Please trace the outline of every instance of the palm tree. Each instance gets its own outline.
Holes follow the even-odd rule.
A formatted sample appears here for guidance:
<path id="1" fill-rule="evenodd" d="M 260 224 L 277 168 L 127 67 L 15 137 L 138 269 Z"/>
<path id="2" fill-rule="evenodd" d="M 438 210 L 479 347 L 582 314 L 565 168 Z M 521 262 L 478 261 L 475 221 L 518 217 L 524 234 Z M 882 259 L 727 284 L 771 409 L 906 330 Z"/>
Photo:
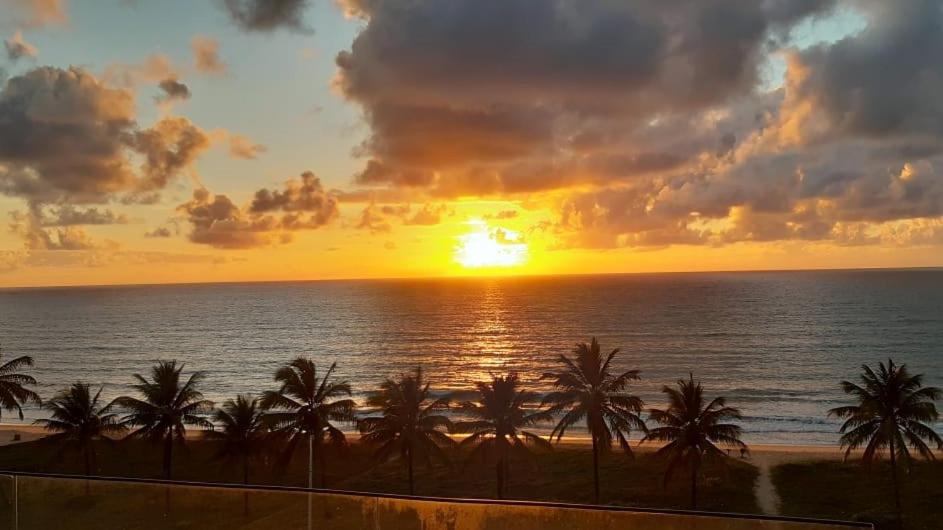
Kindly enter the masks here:
<path id="1" fill-rule="evenodd" d="M 222 444 L 217 456 L 228 459 L 237 459 L 241 461 L 243 484 L 249 485 L 250 460 L 261 452 L 264 448 L 264 437 L 267 430 L 263 421 L 264 414 L 257 399 L 247 395 L 238 395 L 235 400 L 230 399 L 224 402 L 222 406 L 214 411 L 213 416 L 214 422 L 221 427 L 221 431 L 212 431 L 207 433 L 209 438 L 219 440 Z M 249 515 L 249 491 L 245 490 L 243 494 L 244 514 Z"/>
<path id="2" fill-rule="evenodd" d="M 472 448 L 468 456 L 468 463 L 485 460 L 494 462 L 497 480 L 496 495 L 499 500 L 504 498 L 511 454 L 515 452 L 526 457 L 532 457 L 527 443 L 551 450 L 552 445 L 541 437 L 523 429 L 553 418 L 545 411 L 527 412 L 527 406 L 535 401 L 535 395 L 520 388 L 519 376 L 513 373 L 506 376 L 492 376 L 492 381 L 476 383 L 477 401 L 461 403 L 461 412 L 474 419 L 455 423 L 454 432 L 470 434 L 458 446 Z"/>
<path id="3" fill-rule="evenodd" d="M 222 430 L 207 433 L 208 438 L 220 441 L 221 445 L 218 456 L 224 458 L 238 459 L 241 463 L 243 484 L 249 484 L 250 460 L 261 452 L 264 447 L 264 437 L 267 430 L 263 422 L 264 414 L 257 398 L 247 395 L 238 395 L 235 400 L 231 399 L 224 402 L 222 406 L 213 412 L 213 420 Z"/>
<path id="4" fill-rule="evenodd" d="M 898 366 L 889 358 L 887 365 L 880 363 L 877 372 L 862 364 L 861 385 L 844 380 L 841 385 L 844 392 L 855 397 L 858 404 L 833 408 L 828 414 L 846 420 L 840 428 L 842 447 L 846 449 L 845 458 L 854 450 L 863 446 L 862 462 L 870 465 L 886 449 L 889 455 L 895 506 L 898 524 L 902 524 L 902 509 L 897 469 L 898 458 L 910 463 L 911 457 L 910 447 L 927 460 L 935 458 L 933 452 L 924 440 L 935 444 L 938 450 L 943 450 L 943 440 L 928 424 L 936 421 L 939 415 L 934 402 L 943 396 L 940 388 L 923 386 L 923 374 L 911 375 L 905 364 Z"/>
<path id="5" fill-rule="evenodd" d="M 449 429 L 452 425 L 449 419 L 439 413 L 449 408 L 449 397 L 434 399 L 430 394 L 430 384 L 424 381 L 421 367 L 416 369 L 414 374 L 403 374 L 397 379 L 389 378 L 382 383 L 378 393 L 369 397 L 366 404 L 378 408 L 381 415 L 362 419 L 359 424 L 363 442 L 376 447 L 374 456 L 379 461 L 385 461 L 398 454 L 406 464 L 408 471 L 409 494 L 414 494 L 414 461 L 418 458 L 430 465 L 434 457 L 445 463 L 449 460 L 443 448 L 454 445 L 454 441 L 442 429 Z"/>
<path id="6" fill-rule="evenodd" d="M 259 404 L 268 411 L 265 420 L 275 431 L 288 439 L 285 455 L 286 461 L 293 455 L 298 444 L 304 437 L 308 437 L 310 456 L 308 482 L 310 488 L 313 484 L 312 470 L 315 462 L 320 459 L 321 469 L 321 486 L 325 486 L 325 459 L 321 453 L 326 436 L 335 448 L 346 448 L 346 436 L 332 422 L 354 422 L 355 402 L 350 399 L 337 399 L 352 394 L 350 383 L 331 381 L 331 377 L 336 368 L 336 363 L 332 364 L 323 377 L 319 378 L 315 363 L 310 359 L 299 357 L 276 371 L 274 380 L 282 384 L 278 391 L 265 391 Z"/>
<path id="7" fill-rule="evenodd" d="M 63 449 L 73 447 L 83 455 L 85 476 L 90 475 L 93 466 L 97 461 L 95 442 L 102 439 L 109 440 L 108 436 L 120 434 L 126 430 L 119 421 L 118 415 L 112 412 L 112 404 L 102 405 L 100 399 L 102 387 L 92 396 L 90 384 L 78 382 L 57 394 L 49 401 L 44 404 L 43 408 L 50 412 L 50 418 L 36 420 L 36 424 L 42 425 L 46 430 L 59 433 L 54 437 L 60 438 L 64 444 Z"/>
<path id="8" fill-rule="evenodd" d="M 142 398 L 123 396 L 116 399 L 113 403 L 129 412 L 122 420 L 123 425 L 137 428 L 129 434 L 129 438 L 140 438 L 151 441 L 163 443 L 163 472 L 165 479 L 170 479 L 172 474 L 172 462 L 174 441 L 185 445 L 187 426 L 212 429 L 212 424 L 201 415 L 212 410 L 213 402 L 203 399 L 202 393 L 197 389 L 204 377 L 204 372 L 193 372 L 185 382 L 181 382 L 181 375 L 184 365 L 177 366 L 176 361 L 160 361 L 152 367 L 150 381 L 139 374 L 133 374 L 138 383 L 132 386 Z"/>
<path id="9" fill-rule="evenodd" d="M 559 370 L 546 373 L 542 378 L 553 380 L 555 391 L 546 396 L 543 403 L 550 406 L 550 413 L 564 413 L 550 435 L 559 443 L 568 428 L 585 419 L 586 426 L 592 437 L 594 493 L 595 503 L 599 504 L 599 452 L 610 450 L 615 437 L 626 455 L 633 455 L 628 440 L 629 434 L 634 429 L 646 432 L 647 428 L 640 414 L 643 404 L 641 399 L 626 392 L 629 382 L 639 379 L 639 370 L 631 370 L 615 376 L 610 370 L 610 365 L 619 350 L 614 348 L 604 359 L 597 339 L 593 337 L 590 344 L 579 343 L 574 350 L 575 359 L 561 354 L 558 360 L 562 366 Z"/>
<path id="10" fill-rule="evenodd" d="M 662 391 L 668 398 L 669 404 L 666 410 L 651 409 L 651 419 L 663 426 L 650 430 L 644 440 L 668 442 L 655 453 L 669 460 L 665 475 L 665 483 L 669 481 L 678 466 L 690 467 L 691 509 L 697 509 L 697 484 L 699 471 L 706 462 L 713 461 L 724 463 L 727 456 L 716 444 L 740 447 L 745 454 L 748 446 L 740 439 L 742 432 L 738 425 L 723 422 L 729 420 L 738 420 L 743 417 L 738 409 L 726 406 L 726 400 L 723 396 L 715 398 L 706 404 L 701 384 L 694 381 L 692 373 L 687 381 L 678 379 L 678 388 L 665 386 Z"/>
<path id="11" fill-rule="evenodd" d="M 25 387 L 36 385 L 36 380 L 31 376 L 17 371 L 22 367 L 33 367 L 33 359 L 29 356 L 22 356 L 11 360 L 0 366 L 0 409 L 10 411 L 16 411 L 20 419 L 24 418 L 22 406 L 31 402 L 37 404 L 41 403 L 39 395 Z"/>

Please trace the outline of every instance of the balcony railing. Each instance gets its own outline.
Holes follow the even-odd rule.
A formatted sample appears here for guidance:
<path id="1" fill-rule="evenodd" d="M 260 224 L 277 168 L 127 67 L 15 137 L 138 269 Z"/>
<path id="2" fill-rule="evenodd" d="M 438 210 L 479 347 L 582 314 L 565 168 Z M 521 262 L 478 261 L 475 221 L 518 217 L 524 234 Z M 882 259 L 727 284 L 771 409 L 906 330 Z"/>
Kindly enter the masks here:
<path id="1" fill-rule="evenodd" d="M 230 485 L 22 473 L 0 474 L 0 527 L 15 530 L 87 530 L 129 529 L 139 530 L 181 528 L 205 530 L 299 530 L 308 529 L 355 530 L 573 530 L 839 530 L 843 528 L 872 528 L 869 524 L 731 514 L 586 506 L 527 502 L 497 502 L 480 500 L 425 498 L 278 487 L 245 487 Z"/>

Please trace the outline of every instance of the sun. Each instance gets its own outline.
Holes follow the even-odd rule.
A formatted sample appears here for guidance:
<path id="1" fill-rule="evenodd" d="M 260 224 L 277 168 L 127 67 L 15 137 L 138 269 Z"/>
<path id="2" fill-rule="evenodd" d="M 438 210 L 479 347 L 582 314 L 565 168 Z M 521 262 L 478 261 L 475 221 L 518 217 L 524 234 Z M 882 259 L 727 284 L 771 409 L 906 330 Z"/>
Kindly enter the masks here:
<path id="1" fill-rule="evenodd" d="M 475 228 L 472 232 L 459 236 L 459 242 L 455 249 L 455 261 L 466 268 L 506 268 L 520 266 L 527 262 L 528 254 L 528 248 L 517 232 L 507 229 L 496 227 L 490 227 L 482 220 L 472 220 L 467 222 Z"/>

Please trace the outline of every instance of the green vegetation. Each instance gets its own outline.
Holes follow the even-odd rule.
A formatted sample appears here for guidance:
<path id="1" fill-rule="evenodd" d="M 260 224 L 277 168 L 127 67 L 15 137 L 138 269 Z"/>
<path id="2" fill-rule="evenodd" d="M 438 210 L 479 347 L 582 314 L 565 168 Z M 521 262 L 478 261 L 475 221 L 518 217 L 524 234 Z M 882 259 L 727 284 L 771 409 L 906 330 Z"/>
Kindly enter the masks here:
<path id="1" fill-rule="evenodd" d="M 0 417 L 3 410 L 16 412 L 19 418 L 23 419 L 22 405 L 41 402 L 39 395 L 26 387 L 37 385 L 36 381 L 32 376 L 18 371 L 24 368 L 32 367 L 34 362 L 31 356 L 20 356 L 0 365 Z M 0 360 L 2 360 L 2 354 L 0 354 Z"/>
<path id="2" fill-rule="evenodd" d="M 864 447 L 862 462 L 870 466 L 886 450 L 890 460 L 889 468 L 896 515 L 900 527 L 903 516 L 898 462 L 909 464 L 912 458 L 910 448 L 917 452 L 918 456 L 930 460 L 934 458 L 933 451 L 924 440 L 929 441 L 939 450 L 943 450 L 943 439 L 929 425 L 937 420 L 939 415 L 934 403 L 943 395 L 943 389 L 922 386 L 922 375 L 910 375 L 905 365 L 897 366 L 889 359 L 888 364 L 880 363 L 877 373 L 865 364 L 859 385 L 848 381 L 842 381 L 842 388 L 846 393 L 855 397 L 858 404 L 831 409 L 829 414 L 846 420 L 841 427 L 841 445 L 846 448 L 846 457 L 855 449 Z"/>
<path id="3" fill-rule="evenodd" d="M 562 415 L 551 435 L 558 443 L 567 429 L 585 420 L 585 424 L 592 440 L 594 503 L 600 503 L 599 456 L 600 451 L 608 452 L 616 438 L 626 455 L 632 454 L 628 438 L 632 430 L 647 432 L 646 425 L 640 414 L 643 404 L 641 399 L 626 392 L 629 382 L 639 380 L 639 370 L 630 370 L 615 376 L 610 370 L 611 362 L 620 350 L 614 349 L 604 359 L 598 342 L 594 337 L 590 344 L 579 343 L 574 350 L 574 359 L 561 355 L 557 360 L 562 366 L 557 370 L 544 374 L 543 379 L 552 380 L 555 390 L 544 399 L 544 404 L 550 404 L 550 413 Z"/>
<path id="4" fill-rule="evenodd" d="M 587 447 L 563 446 L 551 451 L 534 453 L 529 464 L 517 458 L 511 461 L 513 471 L 506 484 L 506 497 L 510 499 L 589 503 L 593 500 L 592 476 L 584 471 L 591 452 Z M 648 452 L 640 452 L 634 460 L 615 453 L 602 457 L 600 464 L 600 483 L 607 490 L 607 504 L 653 508 L 686 508 L 688 503 L 687 487 L 683 483 L 662 485 L 664 462 Z M 343 455 L 331 454 L 323 461 L 331 488 L 368 492 L 408 494 L 407 472 L 399 461 L 375 465 L 372 448 L 353 442 Z M 699 508 L 712 511 L 759 513 L 753 492 L 757 469 L 743 461 L 732 459 L 729 468 L 712 470 L 703 478 Z M 460 464 L 455 467 L 418 465 L 416 469 L 416 494 L 426 496 L 489 498 L 494 496 L 494 468 L 470 466 L 461 472 Z M 97 441 L 101 475 L 160 478 L 162 464 L 160 446 L 140 440 L 130 440 L 116 444 Z M 0 447 L 0 469 L 60 473 L 82 473 L 82 456 L 74 452 L 59 454 L 60 445 L 48 439 Z M 173 475 L 176 480 L 239 483 L 243 478 L 241 466 L 215 458 L 219 451 L 221 441 L 193 441 L 173 459 Z M 277 455 L 264 455 L 252 462 L 252 482 L 257 484 L 302 486 L 306 484 L 306 448 L 300 448 L 289 466 L 281 469 L 274 465 Z M 252 513 L 262 511 L 264 504 L 256 501 L 253 494 Z M 233 494 L 239 502 L 233 501 L 233 509 L 242 513 L 241 495 Z M 462 462 L 467 453 L 457 453 L 452 462 Z M 92 484 L 92 495 L 99 486 Z"/>
<path id="5" fill-rule="evenodd" d="M 264 391 L 260 404 L 266 410 L 265 421 L 271 429 L 276 442 L 283 442 L 284 448 L 279 466 L 287 466 L 300 445 L 308 445 L 313 462 L 320 462 L 320 487 L 327 487 L 326 472 L 328 446 L 335 451 L 343 451 L 347 444 L 345 434 L 332 422 L 351 422 L 355 420 L 355 402 L 348 397 L 353 393 L 348 382 L 337 382 L 332 380 L 332 375 L 336 368 L 336 363 L 332 364 L 323 377 L 319 377 L 315 363 L 310 359 L 299 357 L 276 371 L 274 378 L 281 385 L 278 391 Z M 309 475 L 307 485 L 314 485 L 313 477 Z M 325 438 L 329 441 L 330 445 L 325 445 Z"/>
<path id="6" fill-rule="evenodd" d="M 690 474 L 690 501 L 692 509 L 697 509 L 700 472 L 708 465 L 712 464 L 724 467 L 729 458 L 716 444 L 723 444 L 746 449 L 746 445 L 741 441 L 741 430 L 739 426 L 723 421 L 742 419 L 739 410 L 726 405 L 726 398 L 718 397 L 708 402 L 704 395 L 701 384 L 694 381 L 692 373 L 688 381 L 682 380 L 677 381 L 678 388 L 663 386 L 663 392 L 668 396 L 669 406 L 666 410 L 652 409 L 651 418 L 663 426 L 648 431 L 647 439 L 666 443 L 656 452 L 656 456 L 665 458 L 668 463 L 664 478 L 666 483 L 670 481 L 674 472 L 681 468 L 687 469 Z"/>
<path id="7" fill-rule="evenodd" d="M 407 468 L 409 491 L 412 495 L 415 490 L 414 468 L 417 459 L 429 466 L 436 460 L 440 463 L 448 465 L 449 459 L 445 449 L 454 446 L 454 440 L 446 433 L 453 425 L 442 413 L 449 408 L 449 398 L 432 399 L 430 392 L 430 384 L 424 380 L 421 368 L 417 368 L 414 374 L 403 375 L 395 379 L 389 378 L 381 384 L 380 391 L 368 399 L 368 405 L 379 409 L 380 415 L 363 418 L 358 422 L 363 442 L 374 448 L 374 457 L 377 462 L 385 462 L 398 455 Z"/>
<path id="8" fill-rule="evenodd" d="M 506 376 L 493 376 L 491 382 L 476 382 L 477 400 L 461 403 L 461 409 L 471 420 L 454 423 L 454 432 L 470 434 L 460 442 L 459 447 L 468 451 L 463 457 L 465 461 L 463 471 L 467 471 L 473 466 L 494 466 L 496 477 L 496 498 L 501 499 L 505 498 L 512 460 L 519 460 L 534 467 L 533 454 L 529 446 L 535 446 L 552 451 L 550 443 L 541 437 L 524 429 L 535 426 L 540 422 L 549 420 L 551 416 L 545 411 L 529 412 L 527 406 L 535 400 L 534 394 L 522 389 L 517 374 L 510 374 Z"/>
<path id="9" fill-rule="evenodd" d="M 186 441 L 186 426 L 212 428 L 212 425 L 203 415 L 211 411 L 213 404 L 204 398 L 197 388 L 205 375 L 201 372 L 194 372 L 185 382 L 181 382 L 183 365 L 178 366 L 176 361 L 161 361 L 152 367 L 150 380 L 138 374 L 133 374 L 138 383 L 133 386 L 142 399 L 126 396 L 117 398 L 113 404 L 129 412 L 121 423 L 126 426 L 136 428 L 128 434 L 129 438 L 139 438 L 153 442 L 160 442 L 163 446 L 163 463 L 164 479 L 172 478 L 173 460 L 173 451 L 175 443 L 184 445 Z"/>
<path id="10" fill-rule="evenodd" d="M 889 462 L 875 463 L 871 470 L 857 463 L 846 463 L 830 461 L 780 465 L 773 469 L 772 478 L 781 498 L 783 515 L 861 521 L 874 523 L 877 530 L 889 530 L 897 527 L 894 515 L 893 487 Z M 901 475 L 900 486 L 904 512 L 904 528 L 908 530 L 938 530 L 941 526 L 940 513 L 943 506 L 943 462 L 915 462 L 909 472 Z"/>

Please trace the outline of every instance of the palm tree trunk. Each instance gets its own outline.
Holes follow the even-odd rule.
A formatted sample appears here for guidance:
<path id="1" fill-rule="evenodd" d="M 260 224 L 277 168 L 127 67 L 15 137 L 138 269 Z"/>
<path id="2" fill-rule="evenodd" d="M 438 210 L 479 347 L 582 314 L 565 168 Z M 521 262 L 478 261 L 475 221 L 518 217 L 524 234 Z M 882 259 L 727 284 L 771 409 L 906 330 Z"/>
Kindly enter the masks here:
<path id="1" fill-rule="evenodd" d="M 497 494 L 496 496 L 498 500 L 503 499 L 504 481 L 504 464 L 503 457 L 499 457 L 496 464 L 497 484 Z"/>
<path id="2" fill-rule="evenodd" d="M 326 459 L 322 454 L 321 457 L 318 461 L 319 461 L 320 471 L 320 488 L 327 488 L 326 469 Z"/>
<path id="3" fill-rule="evenodd" d="M 598 445 L 596 436 L 593 432 L 592 437 L 593 469 L 594 491 L 594 504 L 600 504 L 600 491 L 599 482 Z"/>
<path id="4" fill-rule="evenodd" d="M 166 480 L 170 480 L 172 476 L 172 465 L 173 443 L 173 433 L 172 431 L 166 436 L 164 444 L 163 465 L 164 476 Z M 169 484 L 165 488 L 165 515 L 169 516 L 171 513 L 171 490 Z"/>
<path id="5" fill-rule="evenodd" d="M 243 455 L 243 482 L 246 487 L 249 483 L 249 460 L 247 455 Z M 249 493 L 248 489 L 244 489 L 243 499 L 244 503 L 244 515 L 247 516 L 249 515 Z"/>
<path id="6" fill-rule="evenodd" d="M 414 460 L 412 451 L 411 447 L 407 446 L 406 450 L 408 463 L 408 472 L 409 494 L 413 495 L 415 494 L 414 485 Z"/>
<path id="7" fill-rule="evenodd" d="M 896 455 L 896 439 L 891 435 L 890 446 L 890 460 L 892 484 L 893 488 L 897 523 L 898 528 L 903 528 L 903 515 L 899 484 L 898 479 Z"/>
<path id="8" fill-rule="evenodd" d="M 90 476 L 91 466 L 91 457 L 89 448 L 85 447 L 83 451 L 84 455 L 84 470 L 86 478 L 85 485 L 85 491 L 86 495 L 90 495 L 90 482 L 87 478 Z"/>
<path id="9" fill-rule="evenodd" d="M 172 476 L 172 464 L 173 442 L 173 437 L 172 433 L 166 436 L 164 445 L 163 462 L 163 467 L 164 477 L 166 480 L 170 480 Z"/>
<path id="10" fill-rule="evenodd" d="M 692 509 L 697 509 L 697 486 L 698 470 L 699 466 L 697 461 L 692 463 L 691 484 L 691 503 Z"/>

